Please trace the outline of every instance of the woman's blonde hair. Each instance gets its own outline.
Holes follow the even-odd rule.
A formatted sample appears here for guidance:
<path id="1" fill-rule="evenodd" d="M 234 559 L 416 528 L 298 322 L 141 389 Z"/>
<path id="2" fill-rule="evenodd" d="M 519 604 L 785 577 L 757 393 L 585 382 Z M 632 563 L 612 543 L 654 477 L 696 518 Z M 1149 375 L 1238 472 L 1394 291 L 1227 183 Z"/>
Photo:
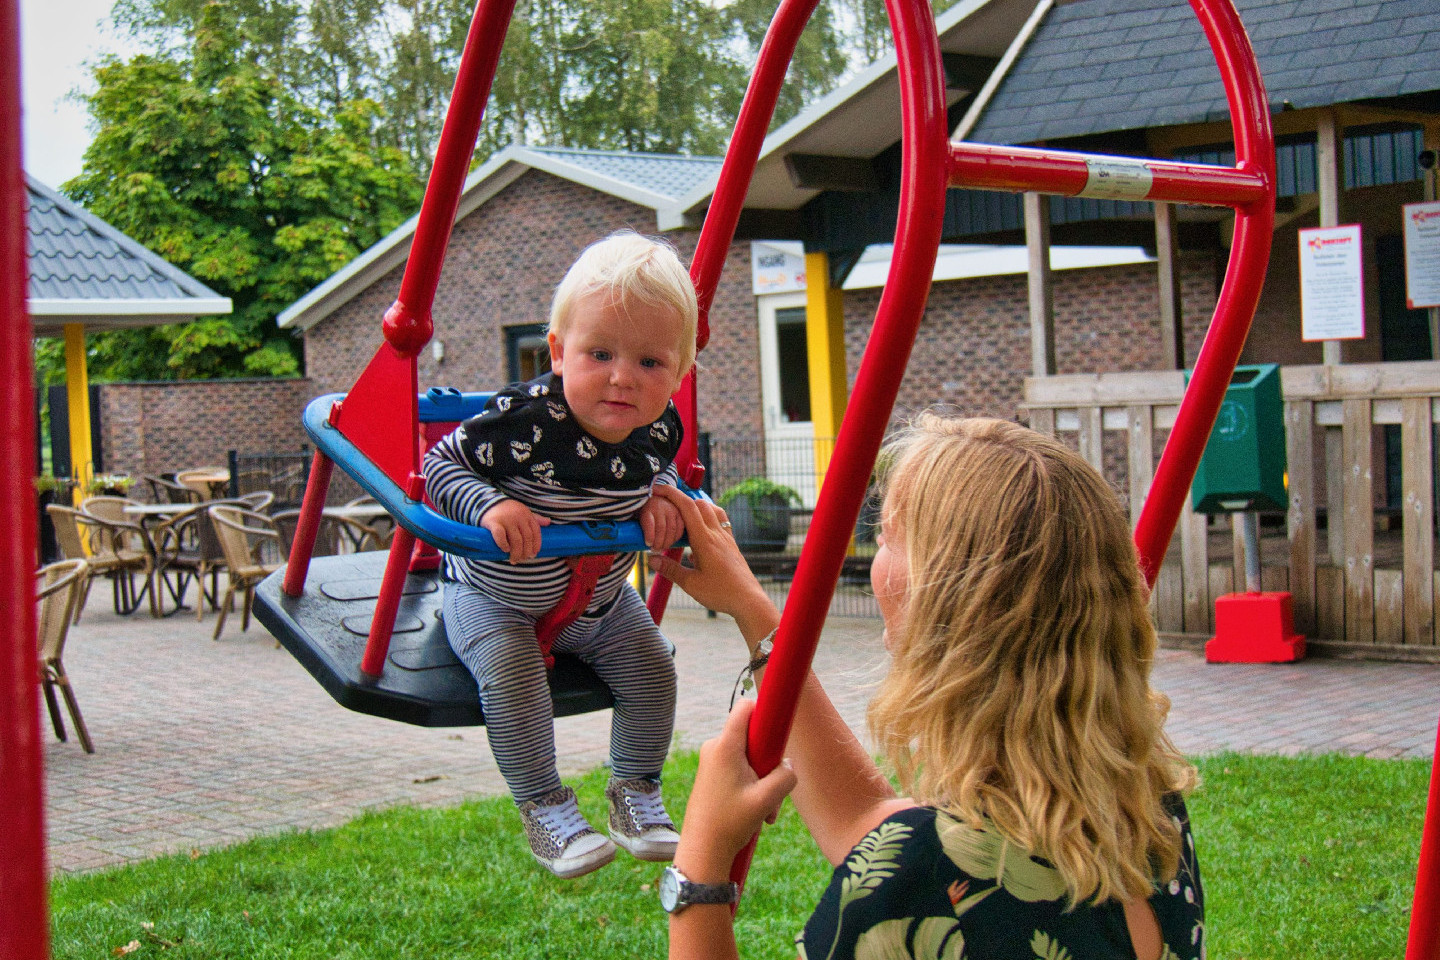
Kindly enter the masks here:
<path id="1" fill-rule="evenodd" d="M 1195 774 L 1162 731 L 1170 701 L 1148 686 L 1156 639 L 1147 608 L 1147 591 L 1119 499 L 1095 469 L 1061 443 L 1010 422 L 983 419 L 949 419 L 925 413 L 896 443 L 883 509 L 892 548 L 902 550 L 909 568 L 900 624 L 887 624 L 892 667 L 869 711 L 870 731 L 891 759 L 907 792 L 974 825 L 986 817 L 1006 838 L 1054 865 L 1065 880 L 1071 903 L 1151 896 L 1154 881 L 1173 878 L 1181 851 L 1179 830 L 1162 805 L 1162 794 L 1194 786 Z"/>
<path id="2" fill-rule="evenodd" d="M 629 310 L 660 310 L 672 313 L 680 320 L 679 372 L 683 377 L 695 360 L 698 317 L 698 306 L 693 284 L 673 245 L 662 239 L 643 236 L 631 230 L 620 230 L 586 248 L 572 265 L 558 286 L 552 301 L 548 332 L 560 337 L 565 335 L 576 301 L 592 293 L 603 290 Z"/>

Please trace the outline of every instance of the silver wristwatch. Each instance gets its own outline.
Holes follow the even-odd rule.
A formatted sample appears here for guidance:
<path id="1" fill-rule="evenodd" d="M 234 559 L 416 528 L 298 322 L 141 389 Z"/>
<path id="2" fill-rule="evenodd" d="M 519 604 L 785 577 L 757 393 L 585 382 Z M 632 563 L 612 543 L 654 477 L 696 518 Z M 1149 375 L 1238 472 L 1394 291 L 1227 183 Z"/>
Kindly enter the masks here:
<path id="1" fill-rule="evenodd" d="M 663 870 L 658 886 L 660 902 L 663 909 L 672 914 L 676 914 L 693 904 L 733 904 L 738 902 L 741 888 L 734 881 L 715 884 L 696 883 L 689 880 L 672 864 Z"/>

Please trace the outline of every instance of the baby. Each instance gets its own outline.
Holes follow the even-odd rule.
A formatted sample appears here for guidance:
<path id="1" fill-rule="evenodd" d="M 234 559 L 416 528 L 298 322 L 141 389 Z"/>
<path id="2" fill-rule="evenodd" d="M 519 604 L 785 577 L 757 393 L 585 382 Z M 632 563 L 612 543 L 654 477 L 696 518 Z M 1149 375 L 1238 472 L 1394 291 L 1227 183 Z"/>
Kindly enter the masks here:
<path id="1" fill-rule="evenodd" d="M 476 678 L 491 749 L 516 803 L 535 859 L 560 878 L 586 874 L 613 860 L 617 843 L 641 860 L 670 861 L 679 838 L 660 798 L 660 776 L 673 731 L 676 679 L 671 649 L 628 579 L 636 555 L 620 554 L 599 578 L 590 607 L 555 639 L 554 648 L 587 662 L 615 694 L 611 739 L 609 840 L 595 831 L 578 810 L 574 791 L 562 785 L 555 762 L 552 702 L 534 625 L 565 593 L 572 571 L 564 558 L 536 559 L 543 526 L 587 520 L 640 521 L 648 548 L 662 552 L 685 532 L 677 507 L 651 495 L 652 483 L 674 484 L 683 427 L 671 397 L 694 362 L 698 310 L 693 285 L 672 246 L 625 230 L 587 247 L 554 293 L 548 335 L 552 372 L 497 392 L 481 413 L 465 422 L 427 453 L 423 466 L 430 500 L 445 516 L 490 530 L 509 562 L 487 562 L 446 554 L 444 616 L 450 645 Z"/>

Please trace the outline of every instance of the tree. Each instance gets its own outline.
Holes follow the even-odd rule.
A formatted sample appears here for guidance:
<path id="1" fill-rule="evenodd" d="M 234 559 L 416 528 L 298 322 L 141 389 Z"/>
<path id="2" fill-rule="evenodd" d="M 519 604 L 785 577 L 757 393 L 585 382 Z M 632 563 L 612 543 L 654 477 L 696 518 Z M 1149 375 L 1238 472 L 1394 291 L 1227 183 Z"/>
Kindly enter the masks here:
<path id="1" fill-rule="evenodd" d="M 774 11 L 774 0 L 741 0 L 729 4 L 698 0 L 517 0 L 475 155 L 478 161 L 512 143 L 705 154 L 720 153 L 731 130 L 759 42 Z M 404 151 L 416 169 L 426 174 L 438 139 L 474 7 L 474 0 L 225 0 L 237 31 L 235 55 L 276 79 L 295 101 L 327 115 L 355 97 L 380 102 L 389 121 L 376 134 L 379 143 Z M 866 65 L 854 59 L 875 45 L 864 31 L 852 42 L 846 36 L 857 24 L 869 30 L 863 12 L 879 10 L 880 0 L 828 0 L 817 11 L 800 44 L 775 120 L 778 125 L 833 87 L 849 71 Z M 212 0 L 117 0 L 114 20 L 161 51 L 183 49 Z"/>
<path id="2" fill-rule="evenodd" d="M 371 99 L 346 100 L 328 117 L 298 101 L 280 82 L 237 53 L 260 34 L 242 28 L 241 11 L 233 4 L 208 3 L 197 11 L 191 44 L 123 61 L 110 58 L 94 69 L 99 88 L 88 100 L 97 135 L 86 153 L 83 173 L 63 187 L 70 197 L 233 301 L 234 315 L 199 319 L 191 323 L 95 335 L 89 345 L 97 378 L 198 378 L 228 375 L 284 375 L 299 372 L 297 343 L 275 329 L 274 316 L 413 213 L 421 193 L 418 181 L 403 152 L 376 143 L 384 112 Z"/>

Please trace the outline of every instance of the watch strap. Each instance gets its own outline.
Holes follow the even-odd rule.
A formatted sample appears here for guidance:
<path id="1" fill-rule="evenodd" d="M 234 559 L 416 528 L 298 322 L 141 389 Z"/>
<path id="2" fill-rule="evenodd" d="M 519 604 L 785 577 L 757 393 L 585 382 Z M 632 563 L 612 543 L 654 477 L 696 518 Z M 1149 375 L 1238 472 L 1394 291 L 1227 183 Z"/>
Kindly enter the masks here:
<path id="1" fill-rule="evenodd" d="M 738 902 L 740 890 L 738 884 L 732 881 L 711 884 L 682 880 L 679 889 L 679 899 L 681 903 L 690 905 L 701 904 L 730 904 Z"/>

